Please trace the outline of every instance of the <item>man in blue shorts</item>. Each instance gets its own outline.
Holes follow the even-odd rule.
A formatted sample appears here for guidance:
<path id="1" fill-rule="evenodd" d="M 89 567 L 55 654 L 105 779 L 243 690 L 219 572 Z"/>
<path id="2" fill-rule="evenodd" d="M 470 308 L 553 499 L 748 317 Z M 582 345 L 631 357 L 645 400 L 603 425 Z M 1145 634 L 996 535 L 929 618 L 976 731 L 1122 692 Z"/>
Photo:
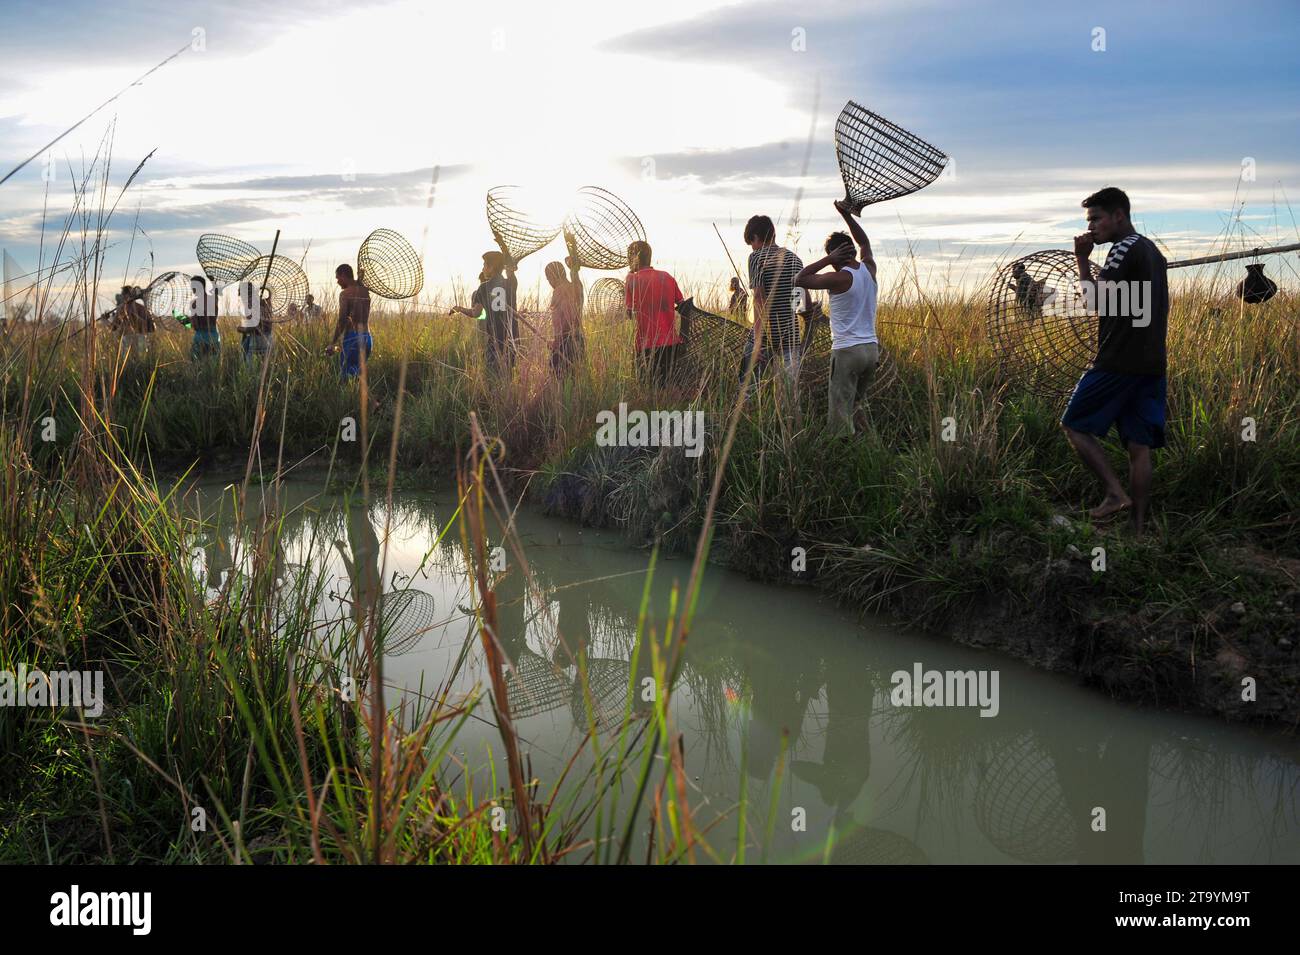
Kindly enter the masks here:
<path id="1" fill-rule="evenodd" d="M 1098 350 L 1091 367 L 1081 377 L 1061 421 L 1071 445 L 1102 483 L 1105 497 L 1088 515 L 1097 521 L 1130 509 L 1134 532 L 1144 532 L 1151 482 L 1151 450 L 1164 446 L 1166 390 L 1166 330 L 1169 305 L 1166 260 L 1151 240 L 1138 234 L 1131 223 L 1129 197 L 1116 187 L 1106 187 L 1083 200 L 1089 230 L 1074 239 L 1081 286 L 1090 308 L 1098 316 Z M 1108 461 L 1098 438 L 1106 436 L 1114 425 L 1129 454 L 1129 489 L 1127 493 Z M 1096 243 L 1111 243 L 1111 248 L 1095 282 L 1091 277 L 1089 257 Z"/>

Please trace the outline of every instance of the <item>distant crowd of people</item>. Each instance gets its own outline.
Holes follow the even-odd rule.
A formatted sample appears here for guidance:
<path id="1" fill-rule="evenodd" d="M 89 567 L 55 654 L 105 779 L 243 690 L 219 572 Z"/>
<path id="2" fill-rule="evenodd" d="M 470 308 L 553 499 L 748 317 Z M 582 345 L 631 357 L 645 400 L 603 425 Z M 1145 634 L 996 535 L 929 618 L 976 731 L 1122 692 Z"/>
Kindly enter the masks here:
<path id="1" fill-rule="evenodd" d="M 1097 520 L 1128 510 L 1139 533 L 1144 525 L 1151 480 L 1151 449 L 1163 446 L 1165 417 L 1165 333 L 1169 303 L 1165 260 L 1155 245 L 1133 228 L 1127 194 L 1111 186 L 1083 199 L 1089 229 L 1074 240 L 1080 286 L 1087 292 L 1097 283 L 1137 283 L 1144 313 L 1098 308 L 1098 353 L 1075 389 L 1061 423 L 1072 446 L 1104 487 L 1104 500 L 1089 513 Z M 850 436 L 868 425 L 863 402 L 879 363 L 877 266 L 868 236 L 852 210 L 840 199 L 833 204 L 847 229 L 829 233 L 820 258 L 806 265 L 795 252 L 777 244 L 774 222 L 765 214 L 748 219 L 742 237 L 749 247 L 747 291 L 738 276 L 730 281 L 727 311 L 751 319 L 749 347 L 740 372 L 742 381 L 754 381 L 773 368 L 797 376 L 802 347 L 797 318 L 821 319 L 821 307 L 809 301 L 809 292 L 827 292 L 832 345 L 826 414 L 831 432 Z M 654 267 L 650 243 L 638 239 L 627 246 L 623 304 L 626 317 L 634 322 L 635 367 L 646 381 L 661 385 L 670 382 L 683 340 L 677 311 L 685 298 L 673 274 Z M 481 320 L 488 374 L 509 377 L 518 353 L 517 263 L 501 248 L 483 253 L 479 282 L 466 306 L 454 305 L 449 312 Z M 584 358 L 583 291 L 575 248 L 564 262 L 550 261 L 543 270 L 550 288 L 550 368 L 560 380 L 569 377 Z M 370 293 L 347 263 L 334 272 L 340 290 L 338 316 L 327 354 L 337 354 L 344 379 L 360 376 L 374 345 L 369 329 Z M 216 290 L 197 275 L 185 320 L 193 330 L 192 359 L 202 360 L 220 352 Z M 140 287 L 126 286 L 108 318 L 130 352 L 147 349 L 156 324 Z M 246 362 L 270 350 L 277 306 L 269 288 L 256 294 L 247 282 L 248 299 L 239 328 Z M 1040 321 L 1050 292 L 1018 262 L 1010 279 L 1022 320 Z M 1130 455 L 1130 487 L 1122 486 L 1098 441 L 1115 426 Z M 304 309 L 287 308 L 286 318 L 321 319 L 323 311 L 308 294 Z M 1096 279 L 1088 259 L 1096 243 L 1111 243 L 1111 251 Z"/>
<path id="2" fill-rule="evenodd" d="M 833 428 L 850 433 L 862 426 L 861 403 L 878 362 L 879 346 L 875 331 L 877 293 L 875 264 L 867 237 L 860 224 L 841 203 L 835 203 L 850 231 L 832 233 L 825 243 L 825 256 L 807 267 L 796 253 L 777 244 L 774 222 L 765 214 L 751 217 L 742 235 L 751 252 L 748 262 L 749 292 L 736 277 L 730 283 L 727 311 L 737 320 L 752 319 L 750 346 L 739 376 L 752 382 L 777 365 L 792 377 L 798 372 L 801 344 L 798 315 L 821 318 L 820 306 L 809 305 L 809 290 L 829 292 L 833 360 L 827 413 Z M 623 307 L 627 318 L 635 322 L 634 345 L 636 368 L 644 380 L 661 385 L 671 381 L 684 343 L 677 308 L 685 298 L 673 274 L 653 266 L 653 248 L 640 239 L 628 245 Z M 468 306 L 454 305 L 449 312 L 482 320 L 486 365 L 492 375 L 510 374 L 518 351 L 517 263 L 503 250 L 494 249 L 482 254 L 482 270 Z M 582 326 L 583 289 L 574 255 L 562 262 L 550 261 L 543 270 L 552 291 L 549 309 L 551 324 L 550 365 L 557 376 L 568 376 L 581 360 L 585 347 Z M 755 336 L 758 340 L 757 362 L 750 368 Z"/>

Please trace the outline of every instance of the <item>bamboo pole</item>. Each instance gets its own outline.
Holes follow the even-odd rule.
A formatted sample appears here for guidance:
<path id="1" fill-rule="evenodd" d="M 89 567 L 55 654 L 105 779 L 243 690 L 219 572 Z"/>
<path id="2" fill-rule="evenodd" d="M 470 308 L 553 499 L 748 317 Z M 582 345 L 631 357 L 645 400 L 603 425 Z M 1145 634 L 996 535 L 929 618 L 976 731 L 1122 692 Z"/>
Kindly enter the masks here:
<path id="1" fill-rule="evenodd" d="M 1271 247 L 1258 247 L 1254 249 L 1244 251 L 1224 253 L 1190 259 L 1168 262 L 1166 267 L 1171 269 L 1260 256 L 1295 251 L 1300 251 L 1300 242 L 1286 245 Z"/>

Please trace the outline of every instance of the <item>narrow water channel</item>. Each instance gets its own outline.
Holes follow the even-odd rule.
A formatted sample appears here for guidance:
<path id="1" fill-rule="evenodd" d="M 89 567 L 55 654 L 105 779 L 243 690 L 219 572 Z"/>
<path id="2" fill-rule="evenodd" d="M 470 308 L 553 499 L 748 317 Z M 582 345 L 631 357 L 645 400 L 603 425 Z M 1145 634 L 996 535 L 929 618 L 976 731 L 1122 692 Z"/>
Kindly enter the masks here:
<path id="1" fill-rule="evenodd" d="M 863 863 L 1296 863 L 1300 861 L 1300 744 L 1281 734 L 1116 703 L 1061 676 L 1039 672 L 1001 654 L 977 651 L 852 613 L 813 591 L 756 583 L 720 568 L 708 568 L 670 712 L 682 736 L 697 825 L 724 819 L 708 836 L 720 856 L 730 859 L 739 838 L 735 808 L 743 788 L 748 804 L 747 860 Z M 651 671 L 647 649 L 631 670 L 650 555 L 627 546 L 618 536 L 523 511 L 516 516 L 531 586 L 511 549 L 500 591 L 500 640 L 512 662 L 510 704 L 534 773 L 546 787 L 557 778 L 594 721 L 602 733 L 616 733 L 630 697 L 634 720 L 645 707 L 636 692 Z M 389 704 L 410 703 L 444 683 L 463 694 L 489 686 L 481 649 L 465 612 L 473 599 L 455 529 L 436 544 L 457 503 L 451 493 L 404 492 L 364 509 L 307 481 L 282 486 L 284 577 L 310 564 L 324 579 L 316 614 L 325 623 L 346 619 L 354 592 L 379 585 L 389 632 L 385 673 Z M 203 482 L 190 498 L 209 526 L 191 552 L 196 570 L 214 589 L 238 570 L 246 531 L 231 522 L 230 492 Z M 895 674 L 922 671 L 996 672 L 993 697 L 963 706 L 908 705 L 895 690 Z M 454 747 L 484 780 L 502 749 L 486 696 Z M 691 562 L 668 558 L 655 568 L 646 629 L 662 630 L 674 581 L 684 585 Z M 591 693 L 585 698 L 576 676 L 578 658 L 584 659 Z M 268 492 L 255 489 L 248 510 Z"/>

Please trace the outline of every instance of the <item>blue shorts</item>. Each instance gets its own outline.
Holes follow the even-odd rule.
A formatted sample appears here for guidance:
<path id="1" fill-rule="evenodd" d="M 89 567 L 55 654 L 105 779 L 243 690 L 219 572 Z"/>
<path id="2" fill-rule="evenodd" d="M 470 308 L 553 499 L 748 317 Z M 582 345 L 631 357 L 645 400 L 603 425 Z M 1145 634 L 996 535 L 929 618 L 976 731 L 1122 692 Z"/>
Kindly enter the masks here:
<path id="1" fill-rule="evenodd" d="M 1121 441 L 1158 449 L 1165 445 L 1166 377 L 1162 375 L 1131 375 L 1093 369 L 1084 373 L 1077 385 L 1060 423 L 1067 428 L 1105 438 L 1113 425 L 1117 425 Z"/>
<path id="2" fill-rule="evenodd" d="M 367 360 L 371 353 L 373 341 L 371 334 L 367 332 L 363 334 L 356 331 L 349 331 L 344 334 L 339 357 L 341 373 L 345 379 L 360 376 L 361 352 L 363 345 Z"/>

